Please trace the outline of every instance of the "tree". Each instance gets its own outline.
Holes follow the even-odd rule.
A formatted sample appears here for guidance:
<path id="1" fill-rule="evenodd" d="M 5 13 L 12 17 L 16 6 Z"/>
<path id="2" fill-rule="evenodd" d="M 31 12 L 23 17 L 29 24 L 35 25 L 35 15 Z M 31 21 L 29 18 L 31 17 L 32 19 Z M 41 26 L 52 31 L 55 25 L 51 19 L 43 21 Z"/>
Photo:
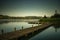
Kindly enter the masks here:
<path id="1" fill-rule="evenodd" d="M 45 14 L 44 17 L 45 18 L 47 18 Z"/>

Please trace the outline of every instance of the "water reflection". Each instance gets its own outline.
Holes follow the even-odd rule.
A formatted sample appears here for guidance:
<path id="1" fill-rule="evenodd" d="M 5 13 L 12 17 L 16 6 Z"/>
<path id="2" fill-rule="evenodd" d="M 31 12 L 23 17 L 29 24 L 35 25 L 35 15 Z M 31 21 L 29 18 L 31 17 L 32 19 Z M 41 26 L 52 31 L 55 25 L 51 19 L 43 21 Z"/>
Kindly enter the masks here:
<path id="1" fill-rule="evenodd" d="M 0 21 L 0 24 L 9 23 L 9 21 Z"/>
<path id="2" fill-rule="evenodd" d="M 2 24 L 12 22 L 36 22 L 40 19 L 0 19 L 0 24 Z"/>
<path id="3" fill-rule="evenodd" d="M 55 28 L 55 32 L 59 31 L 57 30 L 60 29 L 60 25 L 58 24 L 54 24 L 53 27 Z"/>
<path id="4" fill-rule="evenodd" d="M 54 25 L 50 27 L 41 32 L 35 36 L 28 40 L 60 40 L 60 25 Z"/>
<path id="5" fill-rule="evenodd" d="M 19 30 L 27 28 L 32 27 L 32 25 L 35 26 L 37 26 L 37 24 L 29 24 L 26 22 L 5 22 L 7 23 L 3 22 L 5 23 L 0 24 L 0 35 L 1 33 L 2 28 L 4 31 L 4 33 L 11 32 L 15 30 Z M 22 27 L 23 25 L 23 28 Z"/>

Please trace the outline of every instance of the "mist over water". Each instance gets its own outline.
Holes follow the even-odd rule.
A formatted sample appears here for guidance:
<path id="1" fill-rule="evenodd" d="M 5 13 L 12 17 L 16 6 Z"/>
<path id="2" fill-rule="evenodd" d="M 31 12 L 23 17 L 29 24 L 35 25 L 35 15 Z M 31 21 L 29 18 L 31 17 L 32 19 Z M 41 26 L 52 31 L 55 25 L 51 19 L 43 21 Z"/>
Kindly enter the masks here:
<path id="1" fill-rule="evenodd" d="M 0 35 L 1 33 L 2 28 L 4 31 L 4 33 L 6 33 L 14 31 L 14 28 L 16 28 L 16 30 L 21 30 L 23 25 L 23 29 L 29 28 L 33 26 L 31 25 L 36 26 L 39 24 L 28 24 L 28 22 L 34 21 L 38 21 L 38 19 L 33 20 L 35 19 L 30 20 L 24 19 L 26 20 L 20 19 L 15 19 L 11 20 L 13 19 L 8 20 L 10 19 L 6 19 L 2 20 L 1 18 L 0 23 Z"/>
<path id="2" fill-rule="evenodd" d="M 6 19 L 2 20 L 1 18 L 0 23 L 0 35 L 1 33 L 2 28 L 4 31 L 4 33 L 13 32 L 15 27 L 16 27 L 16 30 L 21 30 L 23 25 L 23 29 L 29 28 L 33 26 L 31 25 L 36 26 L 38 26 L 38 24 L 28 24 L 28 22 L 32 22 L 32 21 L 36 22 L 40 19 L 34 19 L 30 20 L 24 19 L 26 20 L 20 19 L 22 20 L 18 19 L 14 19 L 16 20 L 9 19 L 11 20 Z M 58 25 L 53 25 L 48 28 L 39 33 L 28 40 L 60 40 L 60 26 Z"/>

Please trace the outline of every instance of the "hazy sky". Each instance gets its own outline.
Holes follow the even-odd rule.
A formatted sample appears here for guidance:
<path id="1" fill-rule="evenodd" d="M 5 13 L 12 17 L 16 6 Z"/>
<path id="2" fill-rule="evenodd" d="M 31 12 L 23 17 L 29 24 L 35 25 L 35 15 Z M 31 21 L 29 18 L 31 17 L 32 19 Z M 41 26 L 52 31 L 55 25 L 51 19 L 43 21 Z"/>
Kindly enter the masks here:
<path id="1" fill-rule="evenodd" d="M 60 0 L 0 0 L 0 14 L 12 16 L 42 16 L 46 15 L 49 16 L 53 15 L 55 10 L 57 9 L 60 14 Z"/>

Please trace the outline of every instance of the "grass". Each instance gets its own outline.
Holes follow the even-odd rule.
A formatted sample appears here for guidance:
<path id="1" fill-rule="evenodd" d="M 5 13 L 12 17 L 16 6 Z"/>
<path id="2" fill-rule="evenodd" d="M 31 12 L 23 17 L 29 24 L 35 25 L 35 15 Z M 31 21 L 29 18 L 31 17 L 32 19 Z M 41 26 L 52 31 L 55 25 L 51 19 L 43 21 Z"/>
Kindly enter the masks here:
<path id="1" fill-rule="evenodd" d="M 52 22 L 50 23 L 55 22 L 57 23 L 60 22 L 60 18 L 43 18 L 38 21 L 40 22 Z"/>

